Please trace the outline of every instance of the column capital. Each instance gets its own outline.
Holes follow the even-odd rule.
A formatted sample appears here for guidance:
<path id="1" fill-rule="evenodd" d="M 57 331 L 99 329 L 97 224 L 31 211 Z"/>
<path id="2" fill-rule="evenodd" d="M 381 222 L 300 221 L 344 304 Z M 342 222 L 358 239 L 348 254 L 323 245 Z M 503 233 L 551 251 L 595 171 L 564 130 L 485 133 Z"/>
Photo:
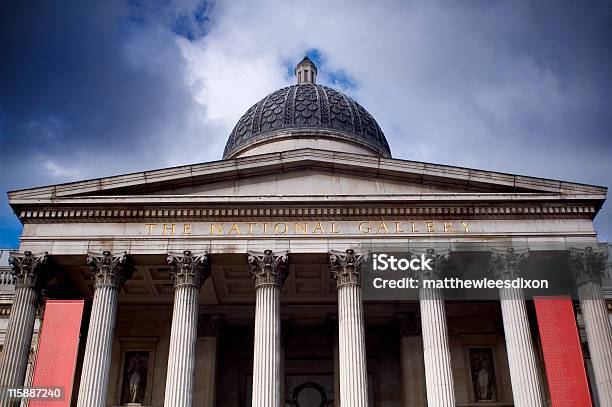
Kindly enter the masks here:
<path id="1" fill-rule="evenodd" d="M 588 282 L 602 283 L 602 275 L 604 274 L 608 255 L 607 249 L 604 247 L 596 247 L 588 246 L 584 248 L 569 248 L 569 256 L 568 265 L 574 279 L 578 286 L 582 285 Z"/>
<path id="2" fill-rule="evenodd" d="M 15 288 L 23 287 L 38 288 L 43 284 L 41 275 L 45 270 L 48 263 L 48 253 L 34 254 L 30 251 L 25 251 L 22 253 L 11 253 L 9 259 L 9 263 L 12 269 L 12 274 L 15 279 Z"/>
<path id="3" fill-rule="evenodd" d="M 249 272 L 255 283 L 255 288 L 265 285 L 274 285 L 280 287 L 282 286 L 289 274 L 289 262 L 288 251 L 283 251 L 278 253 L 274 253 L 269 249 L 262 252 L 248 251 L 248 258 Z"/>
<path id="4" fill-rule="evenodd" d="M 201 286 L 211 274 L 211 268 L 210 259 L 207 253 L 199 255 L 194 255 L 190 250 L 186 250 L 179 254 L 169 254 L 167 260 L 170 267 L 170 273 L 174 281 L 175 288 L 183 286 L 192 286 L 199 289 Z"/>
<path id="5" fill-rule="evenodd" d="M 491 270 L 497 279 L 507 280 L 516 279 L 523 268 L 524 267 L 529 256 L 529 249 L 524 249 L 516 250 L 513 248 L 504 249 L 490 249 L 489 268 Z"/>
<path id="6" fill-rule="evenodd" d="M 104 251 L 101 253 L 91 253 L 87 255 L 87 263 L 91 272 L 94 276 L 95 282 L 95 287 L 109 286 L 119 290 L 132 275 L 134 271 L 134 265 L 131 257 L 125 252 L 114 255 L 109 251 Z"/>
<path id="7" fill-rule="evenodd" d="M 337 282 L 337 288 L 350 284 L 361 285 L 361 269 L 362 261 L 367 257 L 364 255 L 356 252 L 352 249 L 348 249 L 344 252 L 338 251 L 329 251 L 329 259 L 331 271 L 331 277 Z"/>
<path id="8" fill-rule="evenodd" d="M 399 326 L 399 330 L 400 336 L 417 336 L 421 335 L 422 330 L 421 325 L 421 318 L 419 313 L 410 313 L 408 314 L 400 314 L 396 316 L 397 321 Z"/>
<path id="9" fill-rule="evenodd" d="M 428 262 L 431 268 L 432 269 L 420 270 L 416 273 L 416 277 L 423 280 L 435 280 L 439 279 L 447 264 L 450 257 L 450 250 L 438 251 L 433 248 L 428 248 L 423 251 L 410 252 L 410 258 L 422 257 L 423 263 Z"/>

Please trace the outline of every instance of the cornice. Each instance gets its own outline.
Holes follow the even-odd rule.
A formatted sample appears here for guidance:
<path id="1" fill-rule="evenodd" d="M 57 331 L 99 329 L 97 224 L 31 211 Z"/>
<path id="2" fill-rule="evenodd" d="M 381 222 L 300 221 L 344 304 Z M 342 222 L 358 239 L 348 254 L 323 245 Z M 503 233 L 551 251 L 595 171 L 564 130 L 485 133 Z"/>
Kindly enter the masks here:
<path id="1" fill-rule="evenodd" d="M 264 174 L 275 174 L 303 169 L 321 169 L 334 172 L 361 173 L 373 177 L 390 177 L 408 182 L 439 185 L 451 185 L 461 191 L 472 191 L 476 190 L 529 192 L 596 195 L 599 199 L 606 194 L 608 188 L 576 183 L 436 164 L 378 157 L 349 153 L 310 149 L 300 149 L 283 152 L 270 153 L 233 159 L 142 172 L 9 192 L 9 203 L 14 206 L 20 201 L 30 199 L 54 199 L 73 196 L 122 194 L 131 192 L 148 193 L 165 189 L 230 180 L 248 176 Z"/>
<path id="2" fill-rule="evenodd" d="M 247 220 L 267 218 L 300 219 L 376 219 L 408 217 L 414 219 L 431 219 L 460 217 L 464 219 L 512 219 L 535 218 L 579 218 L 594 219 L 598 209 L 591 203 L 543 203 L 539 201 L 527 202 L 463 204 L 465 203 L 409 204 L 403 203 L 369 205 L 362 203 L 332 202 L 325 205 L 272 205 L 227 205 L 207 207 L 181 204 L 165 204 L 159 207 L 131 207 L 121 206 L 113 208 L 112 205 L 99 207 L 34 207 L 23 210 L 17 214 L 23 223 L 83 222 L 107 222 L 111 221 L 134 222 L 142 220 L 168 219 L 183 220 L 215 221 L 232 220 Z"/>

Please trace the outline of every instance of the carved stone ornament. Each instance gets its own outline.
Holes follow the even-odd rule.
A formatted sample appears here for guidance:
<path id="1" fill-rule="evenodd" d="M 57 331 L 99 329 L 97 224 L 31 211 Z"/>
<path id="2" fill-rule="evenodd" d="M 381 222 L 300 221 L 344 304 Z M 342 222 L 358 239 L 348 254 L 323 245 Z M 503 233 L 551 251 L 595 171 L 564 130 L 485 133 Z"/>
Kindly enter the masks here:
<path id="1" fill-rule="evenodd" d="M 347 249 L 346 252 L 332 251 L 330 252 L 329 257 L 331 273 L 331 277 L 336 280 L 337 288 L 349 284 L 361 285 L 361 268 L 362 262 L 367 256 L 357 253 L 352 249 Z"/>
<path id="2" fill-rule="evenodd" d="M 281 287 L 288 276 L 289 270 L 289 265 L 288 250 L 277 254 L 268 249 L 263 252 L 248 252 L 248 259 L 249 272 L 255 283 L 255 288 L 265 285 L 275 285 Z"/>
<path id="3" fill-rule="evenodd" d="M 422 280 L 435 280 L 439 279 L 447 264 L 450 257 L 449 251 L 437 251 L 433 248 L 427 248 L 424 253 L 415 252 L 410 254 L 410 258 L 419 258 L 423 257 L 431 269 L 431 270 L 426 268 L 415 272 L 415 277 Z"/>
<path id="4" fill-rule="evenodd" d="M 127 280 L 131 277 L 134 271 L 134 265 L 132 260 L 128 253 L 124 252 L 120 254 L 114 255 L 109 251 L 104 251 L 100 254 L 88 254 L 87 259 L 87 263 L 91 272 L 94 276 L 95 282 L 95 287 L 106 286 L 110 286 L 118 289 L 122 287 Z"/>
<path id="5" fill-rule="evenodd" d="M 184 250 L 181 256 L 180 254 L 177 255 L 169 254 L 167 261 L 170 266 L 170 272 L 174 280 L 175 288 L 182 286 L 193 286 L 199 289 L 201 286 L 211 274 L 211 269 L 210 258 L 206 253 L 199 255 L 194 255 L 190 250 Z"/>
<path id="6" fill-rule="evenodd" d="M 576 283 L 579 286 L 588 282 L 602 283 L 602 275 L 604 274 L 608 255 L 606 247 L 594 247 L 588 246 L 583 249 L 579 248 L 569 248 L 569 268 Z"/>
<path id="7" fill-rule="evenodd" d="M 529 251 L 526 249 L 520 250 L 516 250 L 513 248 L 508 248 L 505 250 L 500 250 L 490 249 L 490 255 L 489 268 L 495 277 L 501 280 L 512 280 L 518 278 L 520 272 L 526 264 L 526 262 L 529 256 Z"/>
<path id="8" fill-rule="evenodd" d="M 39 287 L 42 283 L 41 274 L 45 271 L 45 267 L 48 262 L 48 253 L 45 252 L 41 254 L 35 255 L 30 251 L 26 251 L 22 254 L 18 253 L 11 253 L 9 260 L 9 263 L 12 268 L 12 275 L 14 276 L 16 288 L 23 287 Z"/>

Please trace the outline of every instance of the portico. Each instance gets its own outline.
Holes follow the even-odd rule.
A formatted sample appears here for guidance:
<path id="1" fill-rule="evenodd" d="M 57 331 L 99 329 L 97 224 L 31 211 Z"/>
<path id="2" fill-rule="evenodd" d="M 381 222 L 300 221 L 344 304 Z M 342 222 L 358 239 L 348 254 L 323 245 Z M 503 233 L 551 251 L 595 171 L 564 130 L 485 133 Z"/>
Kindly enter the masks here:
<path id="1" fill-rule="evenodd" d="M 581 184 L 389 158 L 392 154 L 379 126 L 364 108 L 342 93 L 314 83 L 314 75 L 303 76 L 303 82 L 268 95 L 243 116 L 229 138 L 224 160 L 10 192 L 9 201 L 24 226 L 19 249 L 13 256 L 16 291 L 0 369 L 0 386 L 23 385 L 35 314 L 40 300 L 59 298 L 87 298 L 71 403 L 78 406 L 291 407 L 506 406 L 532 407 L 547 404 L 549 396 L 534 311 L 521 288 L 500 288 L 497 299 L 450 298 L 438 287 L 421 288 L 415 298 L 378 299 L 370 296 L 363 271 L 370 254 L 377 251 L 405 251 L 432 264 L 431 272 L 414 274 L 414 279 L 442 279 L 450 272 L 504 280 L 524 275 L 526 266 L 551 268 L 576 280 L 593 364 L 594 381 L 601 407 L 612 401 L 612 335 L 600 280 L 607 263 L 592 222 L 605 199 L 607 188 Z"/>

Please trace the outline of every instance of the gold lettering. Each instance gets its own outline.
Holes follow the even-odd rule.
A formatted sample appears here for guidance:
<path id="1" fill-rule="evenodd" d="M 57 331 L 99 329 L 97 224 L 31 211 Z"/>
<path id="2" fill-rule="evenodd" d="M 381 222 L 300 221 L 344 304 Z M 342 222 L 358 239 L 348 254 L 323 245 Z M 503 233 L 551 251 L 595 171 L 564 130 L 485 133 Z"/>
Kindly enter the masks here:
<path id="1" fill-rule="evenodd" d="M 183 227 L 183 235 L 190 235 L 191 233 L 191 224 L 184 224 Z"/>
<path id="2" fill-rule="evenodd" d="M 337 231 L 336 228 L 336 222 L 331 222 L 331 233 L 339 233 L 338 229 Z"/>
<path id="3" fill-rule="evenodd" d="M 295 232 L 296 234 L 301 231 L 302 234 L 306 234 L 308 229 L 308 224 L 306 223 L 301 224 L 297 223 L 295 223 Z"/>
<path id="4" fill-rule="evenodd" d="M 395 223 L 395 233 L 403 233 L 404 231 L 401 225 L 401 222 L 397 221 Z"/>
<path id="5" fill-rule="evenodd" d="M 217 225 L 218 224 L 211 223 L 210 228 L 210 232 L 211 236 L 213 234 L 219 235 L 222 234 L 222 223 L 221 226 Z"/>
<path id="6" fill-rule="evenodd" d="M 388 233 L 388 229 L 385 223 L 386 222 L 380 222 L 378 229 L 376 233 L 381 233 L 381 230 L 384 230 L 384 233 Z"/>
<path id="7" fill-rule="evenodd" d="M 323 225 L 322 226 L 321 222 L 318 222 L 315 228 L 314 229 L 313 234 L 322 233 L 324 234 L 325 232 Z"/>
<path id="8" fill-rule="evenodd" d="M 286 233 L 288 228 L 286 223 L 276 223 L 274 227 L 275 234 L 282 234 Z M 282 225 L 282 229 L 281 231 L 281 227 Z"/>
<path id="9" fill-rule="evenodd" d="M 254 227 L 255 223 L 247 223 L 248 227 L 248 233 L 249 235 L 253 235 L 253 225 Z"/>
<path id="10" fill-rule="evenodd" d="M 149 223 L 145 224 L 145 227 L 148 227 L 148 233 L 149 237 L 151 234 L 152 236 L 153 228 L 158 225 L 153 223 L 152 223 Z"/>
<path id="11" fill-rule="evenodd" d="M 452 222 L 444 222 L 444 232 L 450 232 L 454 231 Z"/>
<path id="12" fill-rule="evenodd" d="M 416 222 L 412 221 L 410 222 L 411 224 L 411 229 L 412 233 L 418 233 L 418 230 L 416 228 Z"/>
<path id="13" fill-rule="evenodd" d="M 175 224 L 169 224 L 171 225 L 165 224 L 163 224 L 163 233 L 162 233 L 164 236 L 168 234 L 166 233 L 169 229 L 170 232 L 170 235 L 174 235 L 175 231 Z"/>
<path id="14" fill-rule="evenodd" d="M 371 229 L 371 225 L 370 222 L 361 222 L 359 225 L 359 231 L 362 233 L 370 233 Z M 364 225 L 367 225 L 367 228 L 364 229 Z"/>
<path id="15" fill-rule="evenodd" d="M 469 231 L 469 228 L 470 222 L 465 223 L 467 222 L 462 221 L 461 224 L 462 224 L 464 228 L 466 233 L 470 232 Z"/>
<path id="16" fill-rule="evenodd" d="M 435 232 L 435 223 L 430 221 L 429 221 L 427 222 L 426 223 L 428 232 L 432 233 Z"/>
<path id="17" fill-rule="evenodd" d="M 236 234 L 237 235 L 241 235 L 241 232 L 239 228 L 237 223 L 233 223 L 230 228 L 228 232 L 228 235 Z"/>

